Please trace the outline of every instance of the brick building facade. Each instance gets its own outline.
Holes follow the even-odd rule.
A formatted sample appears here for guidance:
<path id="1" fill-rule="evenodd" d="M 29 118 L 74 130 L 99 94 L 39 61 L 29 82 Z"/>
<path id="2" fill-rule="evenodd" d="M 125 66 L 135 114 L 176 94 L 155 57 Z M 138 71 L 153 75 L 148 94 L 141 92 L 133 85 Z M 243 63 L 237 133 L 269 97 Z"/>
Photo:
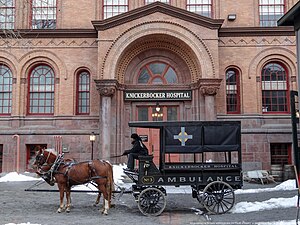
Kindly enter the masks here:
<path id="1" fill-rule="evenodd" d="M 292 142 L 289 99 L 289 90 L 297 90 L 296 43 L 293 27 L 276 27 L 276 20 L 295 4 L 297 0 L 245 1 L 207 0 L 203 1 L 175 0 L 157 2 L 140 0 L 107 1 L 103 0 L 86 1 L 82 0 L 8 0 L 0 6 L 0 36 L 0 160 L 0 172 L 25 171 L 30 169 L 30 159 L 38 145 L 65 151 L 67 155 L 80 161 L 90 159 L 93 152 L 95 158 L 109 159 L 110 155 L 117 155 L 130 147 L 130 135 L 134 130 L 129 129 L 128 122 L 139 120 L 240 120 L 242 124 L 242 155 L 245 168 L 257 168 L 270 169 L 272 164 L 290 164 L 292 159 Z M 149 130 L 137 130 L 148 138 L 147 145 L 156 154 L 157 133 Z M 95 142 L 91 143 L 89 137 L 93 131 L 96 136 Z M 113 163 L 123 162 L 127 159 L 114 159 Z M 161 111 L 155 115 L 155 108 L 159 105 Z"/>

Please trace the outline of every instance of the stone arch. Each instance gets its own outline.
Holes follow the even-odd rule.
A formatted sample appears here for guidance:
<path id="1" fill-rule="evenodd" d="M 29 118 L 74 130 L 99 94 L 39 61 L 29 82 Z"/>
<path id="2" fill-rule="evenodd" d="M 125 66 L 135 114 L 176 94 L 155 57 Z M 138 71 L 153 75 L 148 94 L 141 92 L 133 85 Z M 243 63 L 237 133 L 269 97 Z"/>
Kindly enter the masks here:
<path id="1" fill-rule="evenodd" d="M 211 54 L 208 48 L 201 38 L 191 31 L 184 27 L 178 24 L 164 21 L 155 21 L 151 22 L 146 22 L 135 26 L 129 29 L 118 37 L 112 44 L 105 56 L 104 61 L 100 69 L 100 79 L 109 79 L 112 74 L 121 84 L 124 80 L 124 72 L 130 61 L 135 55 L 151 47 L 162 48 L 167 48 L 166 42 L 169 46 L 168 49 L 184 57 L 184 59 L 189 67 L 191 76 L 191 82 L 194 83 L 201 77 L 208 77 L 215 78 L 215 65 Z M 148 35 L 162 35 L 165 39 L 154 42 L 146 38 Z M 182 45 L 179 52 L 176 47 L 178 47 L 178 42 Z M 199 59 L 202 59 L 204 63 L 200 63 Z M 132 52 L 128 51 L 128 49 L 135 50 Z M 137 43 L 144 43 L 144 45 L 136 44 Z M 145 43 L 144 39 L 149 41 Z"/>
<path id="2" fill-rule="evenodd" d="M 85 66 L 79 66 L 81 67 L 78 67 L 74 70 L 73 75 L 73 76 L 77 76 L 78 73 L 82 71 L 88 71 L 91 75 L 92 72 L 90 68 Z"/>
<path id="3" fill-rule="evenodd" d="M 85 70 L 89 72 L 91 74 L 89 75 L 96 74 L 96 68 L 91 64 L 92 65 L 82 64 L 79 66 L 73 67 L 72 69 L 73 73 L 72 71 L 72 76 L 76 76 L 77 75 L 79 71 Z"/>
<path id="4" fill-rule="evenodd" d="M 274 47 L 272 48 L 266 49 L 266 50 L 257 54 L 255 58 L 250 62 L 248 73 L 249 79 L 254 78 L 256 79 L 256 87 L 257 105 L 257 109 L 261 109 L 262 104 L 261 79 L 261 72 L 263 68 L 267 63 L 272 62 L 277 62 L 281 63 L 285 66 L 288 71 L 289 76 L 288 80 L 290 88 L 291 86 L 291 80 L 290 78 L 292 74 L 296 75 L 296 69 L 295 65 L 296 59 L 296 54 L 291 51 L 290 50 L 279 47 Z"/>
<path id="5" fill-rule="evenodd" d="M 149 64 L 155 62 L 161 62 L 171 66 L 175 72 L 177 77 L 177 83 L 172 85 L 181 84 L 190 84 L 191 82 L 190 71 L 187 64 L 185 62 L 180 56 L 173 53 L 165 49 L 158 49 L 154 50 L 150 48 L 136 55 L 130 62 L 126 67 L 119 66 L 118 69 L 124 69 L 125 72 L 120 73 L 124 79 L 124 84 L 137 84 L 137 79 L 140 72 L 140 69 Z"/>
<path id="6" fill-rule="evenodd" d="M 250 63 L 248 73 L 248 78 L 250 79 L 253 77 L 257 77 L 255 76 L 260 75 L 262 69 L 265 64 L 271 61 L 277 61 L 281 62 L 285 65 L 286 65 L 289 71 L 289 75 L 294 74 L 296 75 L 296 71 L 295 62 L 297 61 L 295 53 L 287 49 L 286 49 L 279 47 L 274 47 L 265 50 L 256 55 Z"/>
<path id="7" fill-rule="evenodd" d="M 21 74 L 22 78 L 26 78 L 26 74 L 28 74 L 29 69 L 36 65 L 41 63 L 45 63 L 49 65 L 54 71 L 57 78 L 61 78 L 63 77 L 66 81 L 68 78 L 68 76 L 66 67 L 64 63 L 59 58 L 57 55 L 50 51 L 40 50 L 36 50 L 28 53 L 23 56 L 20 60 L 20 64 L 23 65 L 21 72 Z"/>
<path id="8" fill-rule="evenodd" d="M 22 88 L 21 93 L 22 98 L 27 98 L 27 94 L 28 82 L 27 83 L 28 75 L 29 73 L 32 68 L 37 65 L 43 63 L 47 65 L 53 69 L 55 76 L 56 80 L 57 78 L 61 78 L 63 77 L 66 81 L 67 79 L 67 70 L 65 64 L 61 61 L 57 55 L 50 51 L 40 50 L 35 50 L 29 52 L 23 56 L 20 60 L 20 64 L 22 65 L 21 74 L 21 79 L 23 79 L 24 80 L 20 82 L 24 84 Z M 55 101 L 54 111 L 54 115 L 57 115 L 59 113 L 59 109 L 60 97 L 57 85 L 58 85 L 57 80 L 55 82 L 55 93 L 54 97 Z M 26 105 L 27 101 L 23 100 L 24 103 L 21 108 L 21 112 L 25 114 L 27 113 L 27 107 Z"/>
<path id="9" fill-rule="evenodd" d="M 127 73 L 132 74 L 141 68 L 142 64 L 148 63 L 154 60 L 162 61 L 175 67 L 175 70 L 179 76 L 180 83 L 186 83 L 187 80 L 191 83 L 192 78 L 199 76 L 200 72 L 199 68 L 201 68 L 194 59 L 196 57 L 191 57 L 191 53 L 185 47 L 181 42 L 169 36 L 163 35 L 148 35 L 147 37 L 141 38 L 130 45 L 126 50 L 121 56 L 117 69 L 116 77 L 121 83 L 126 82 L 126 79 L 128 79 Z M 184 74 L 179 75 L 183 68 L 188 72 Z M 136 64 L 136 68 L 131 72 L 132 68 L 132 64 Z M 186 75 L 187 74 L 191 75 L 191 77 L 187 78 Z M 139 55 L 142 55 L 141 60 Z"/>
<path id="10" fill-rule="evenodd" d="M 0 62 L 1 63 L 6 64 L 4 65 L 8 66 L 12 73 L 13 77 L 13 78 L 17 78 L 18 74 L 17 69 L 17 67 L 19 63 L 16 57 L 13 55 L 5 51 L 1 51 Z"/>

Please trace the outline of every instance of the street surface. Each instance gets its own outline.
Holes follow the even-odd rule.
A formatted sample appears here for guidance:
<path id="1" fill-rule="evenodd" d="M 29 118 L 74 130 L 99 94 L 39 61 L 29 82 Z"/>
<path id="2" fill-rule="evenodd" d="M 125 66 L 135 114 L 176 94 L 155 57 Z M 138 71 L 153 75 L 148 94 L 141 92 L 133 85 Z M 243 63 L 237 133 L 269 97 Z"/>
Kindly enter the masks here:
<path id="1" fill-rule="evenodd" d="M 290 220 L 296 219 L 296 206 L 292 208 L 267 210 L 248 213 L 228 213 L 221 215 L 197 215 L 192 208 L 199 208 L 199 204 L 197 200 L 192 198 L 191 194 L 177 194 L 167 193 L 167 206 L 163 213 L 157 217 L 149 217 L 143 216 L 139 210 L 136 202 L 131 194 L 125 194 L 119 199 L 118 193 L 114 201 L 115 207 L 110 210 L 108 216 L 101 215 L 98 210 L 100 206 L 94 208 L 93 204 L 96 198 L 96 195 L 84 193 L 71 193 L 73 207 L 70 213 L 56 213 L 59 203 L 59 192 L 31 192 L 23 191 L 33 185 L 37 181 L 27 181 L 25 182 L 0 182 L 0 224 L 3 225 L 9 223 L 24 223 L 48 225 L 78 225 L 101 224 L 105 225 L 140 224 L 144 225 L 165 224 L 179 225 L 202 224 L 208 224 L 212 225 L 217 224 L 249 224 L 254 225 L 258 222 L 265 222 L 266 225 L 271 225 L 267 221 Z M 289 198 L 297 195 L 297 190 L 292 191 L 277 191 L 249 194 L 240 194 L 236 195 L 236 202 L 245 202 L 264 201 L 273 198 Z M 265 185 L 245 183 L 244 187 L 245 189 L 274 187 L 274 184 Z M 56 186 L 52 187 L 46 184 L 42 184 L 39 188 L 44 189 L 57 189 Z"/>

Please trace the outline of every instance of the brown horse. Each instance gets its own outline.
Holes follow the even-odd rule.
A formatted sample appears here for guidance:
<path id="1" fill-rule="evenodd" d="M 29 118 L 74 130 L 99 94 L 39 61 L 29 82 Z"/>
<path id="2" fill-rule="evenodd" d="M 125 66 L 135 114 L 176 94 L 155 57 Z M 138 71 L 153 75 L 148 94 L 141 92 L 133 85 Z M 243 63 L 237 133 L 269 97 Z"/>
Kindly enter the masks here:
<path id="1" fill-rule="evenodd" d="M 113 171 L 112 166 L 109 162 L 100 160 L 94 160 L 76 163 L 72 162 L 69 160 L 64 160 L 63 156 L 58 154 L 53 151 L 49 151 L 45 149 L 40 149 L 36 154 L 35 163 L 34 161 L 33 165 L 37 170 L 37 174 L 41 174 L 45 175 L 50 178 L 50 182 L 53 182 L 53 180 L 57 183 L 60 194 L 60 205 L 57 212 L 62 212 L 64 208 L 64 192 L 66 192 L 66 212 L 70 212 L 71 202 L 70 196 L 71 188 L 74 185 L 84 184 L 89 182 L 93 182 L 98 189 L 99 193 L 96 203 L 98 202 L 102 192 L 103 194 L 104 200 L 102 213 L 106 215 L 108 214 L 108 210 L 111 204 L 112 191 L 114 187 L 113 176 Z"/>

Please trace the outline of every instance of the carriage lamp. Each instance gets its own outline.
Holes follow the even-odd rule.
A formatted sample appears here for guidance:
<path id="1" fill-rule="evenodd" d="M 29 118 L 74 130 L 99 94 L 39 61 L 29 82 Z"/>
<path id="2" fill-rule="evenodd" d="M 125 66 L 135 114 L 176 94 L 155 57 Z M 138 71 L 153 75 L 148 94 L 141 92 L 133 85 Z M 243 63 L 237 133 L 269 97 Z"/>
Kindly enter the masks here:
<path id="1" fill-rule="evenodd" d="M 91 144 L 92 149 L 91 154 L 91 160 L 93 160 L 93 144 L 95 141 L 96 136 L 95 135 L 93 131 L 89 137 Z"/>

